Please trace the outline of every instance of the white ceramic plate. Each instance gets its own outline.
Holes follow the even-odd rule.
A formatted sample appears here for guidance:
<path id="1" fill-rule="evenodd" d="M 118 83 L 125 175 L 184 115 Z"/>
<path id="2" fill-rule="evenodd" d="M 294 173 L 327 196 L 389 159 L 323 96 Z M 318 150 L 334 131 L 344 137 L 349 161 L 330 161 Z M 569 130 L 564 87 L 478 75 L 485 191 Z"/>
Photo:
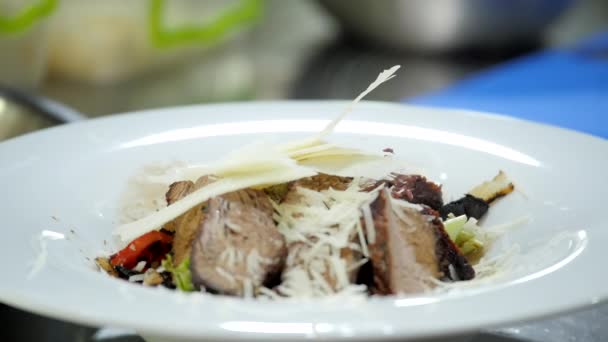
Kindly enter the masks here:
<path id="1" fill-rule="evenodd" d="M 108 325 L 133 328 L 145 335 L 190 338 L 275 338 L 283 340 L 309 337 L 370 339 L 395 338 L 409 339 L 454 334 L 561 313 L 603 301 L 608 296 L 607 276 L 602 267 L 608 255 L 608 229 L 604 212 L 608 183 L 608 143 L 604 140 L 564 130 L 494 115 L 378 103 L 362 103 L 338 128 L 330 140 L 375 151 L 391 146 L 400 157 L 426 169 L 426 176 L 443 183 L 446 196 L 455 198 L 482 180 L 492 177 L 500 169 L 506 171 L 521 191 L 502 200 L 492 208 L 484 225 L 506 222 L 528 215 L 530 221 L 507 234 L 491 253 L 517 245 L 521 249 L 511 270 L 493 282 L 454 293 L 406 298 L 380 298 L 366 301 L 334 300 L 293 304 L 249 301 L 198 294 L 192 296 L 135 285 L 97 273 L 90 259 L 112 247 L 105 245 L 115 224 L 119 197 L 129 177 L 145 164 L 178 160 L 193 162 L 211 161 L 238 146 L 259 138 L 291 139 L 317 131 L 347 104 L 343 102 L 277 102 L 233 104 L 164 109 L 100 119 L 49 129 L 0 144 L 0 186 L 4 195 L 0 211 L 3 246 L 0 255 L 3 265 L 0 302 L 48 316 L 91 325 Z M 44 265 L 35 263 L 46 257 Z"/>

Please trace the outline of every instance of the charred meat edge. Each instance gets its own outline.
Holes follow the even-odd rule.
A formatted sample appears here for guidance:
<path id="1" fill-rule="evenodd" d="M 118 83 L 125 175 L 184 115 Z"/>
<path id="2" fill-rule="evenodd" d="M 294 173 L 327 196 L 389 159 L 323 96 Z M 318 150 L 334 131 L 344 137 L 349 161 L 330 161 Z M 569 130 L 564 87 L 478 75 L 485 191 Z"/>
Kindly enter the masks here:
<path id="1" fill-rule="evenodd" d="M 414 249 L 417 261 L 423 260 L 427 263 L 419 263 L 426 269 L 428 273 L 436 278 L 444 280 L 468 280 L 474 278 L 475 274 L 474 270 L 456 246 L 450 239 L 443 226 L 437 212 L 426 206 L 421 213 L 410 208 L 403 210 L 403 214 L 407 216 L 412 223 L 417 225 L 413 227 L 408 227 L 393 213 L 389 196 L 383 190 L 371 206 L 376 232 L 377 243 L 369 245 L 371 255 L 374 291 L 379 294 L 393 294 L 411 289 L 393 288 L 394 280 L 408 275 L 398 274 L 400 265 L 392 265 L 395 263 L 404 262 L 404 260 L 394 260 L 394 256 L 401 251 L 390 250 L 398 244 L 387 240 L 396 237 L 395 233 L 400 234 Z M 434 258 L 421 258 L 425 252 L 431 250 L 434 254 L 435 265 L 430 265 L 428 261 Z M 425 232 L 431 233 L 433 238 L 429 240 Z M 417 236 L 406 231 L 419 232 Z M 428 242 L 432 241 L 433 245 L 429 247 Z M 364 282 L 370 282 L 363 279 L 359 279 Z"/>

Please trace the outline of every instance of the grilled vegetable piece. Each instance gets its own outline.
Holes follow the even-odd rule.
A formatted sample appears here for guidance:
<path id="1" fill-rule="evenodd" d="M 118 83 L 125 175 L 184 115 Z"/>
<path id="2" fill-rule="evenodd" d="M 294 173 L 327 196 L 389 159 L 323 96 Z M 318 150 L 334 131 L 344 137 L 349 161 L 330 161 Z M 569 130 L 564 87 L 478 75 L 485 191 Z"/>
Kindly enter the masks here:
<path id="1" fill-rule="evenodd" d="M 146 261 L 147 264 L 154 262 L 160 261 L 171 248 L 173 237 L 169 234 L 162 231 L 151 231 L 141 236 L 130 243 L 124 248 L 110 257 L 110 264 L 114 267 L 120 266 L 129 269 L 133 268 L 141 261 Z"/>
<path id="2" fill-rule="evenodd" d="M 468 193 L 470 195 L 480 199 L 484 201 L 489 204 L 498 198 L 506 195 L 510 193 L 514 190 L 514 186 L 503 171 L 499 171 L 498 175 L 494 177 L 491 181 L 487 181 L 477 186 Z"/>
<path id="3" fill-rule="evenodd" d="M 223 294 L 236 295 L 246 294 L 249 289 L 253 290 L 277 274 L 282 269 L 287 252 L 283 235 L 278 231 L 272 218 L 273 208 L 268 196 L 262 191 L 247 189 L 230 193 L 210 199 L 190 254 L 192 279 L 195 285 L 205 287 Z"/>
<path id="4" fill-rule="evenodd" d="M 489 204 L 498 198 L 506 195 L 510 193 L 514 190 L 514 186 L 502 170 L 492 180 L 484 182 L 474 188 L 462 198 L 444 205 L 439 211 L 443 220 L 447 219 L 449 214 L 456 216 L 465 215 L 470 218 L 480 219 L 485 215 L 489 208 Z"/>
<path id="5" fill-rule="evenodd" d="M 439 211 L 442 219 L 446 220 L 449 214 L 456 216 L 466 215 L 467 217 L 471 217 L 479 219 L 485 215 L 489 208 L 489 205 L 483 200 L 475 197 L 471 195 L 467 194 L 462 198 L 444 205 Z"/>
<path id="6" fill-rule="evenodd" d="M 150 267 L 144 274 L 143 284 L 149 286 L 155 286 L 160 285 L 162 284 L 164 280 L 163 276 L 154 269 Z"/>

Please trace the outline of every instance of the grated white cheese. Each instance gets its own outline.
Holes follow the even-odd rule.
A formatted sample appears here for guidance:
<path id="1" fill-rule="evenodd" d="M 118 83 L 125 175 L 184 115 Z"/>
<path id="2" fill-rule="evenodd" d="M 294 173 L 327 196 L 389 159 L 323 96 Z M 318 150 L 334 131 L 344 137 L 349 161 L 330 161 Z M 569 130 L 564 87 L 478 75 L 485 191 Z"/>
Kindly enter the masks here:
<path id="1" fill-rule="evenodd" d="M 227 227 L 235 233 L 239 233 L 242 231 L 241 227 L 230 220 L 226 220 L 225 223 L 226 227 Z"/>
<path id="2" fill-rule="evenodd" d="M 349 273 L 361 266 L 358 258 L 370 256 L 361 222 L 363 214 L 362 207 L 367 206 L 376 198 L 378 192 L 362 192 L 359 183 L 356 179 L 345 191 L 330 189 L 320 192 L 302 188 L 296 189 L 297 203 L 283 203 L 275 206 L 277 226 L 289 245 L 289 251 L 281 283 L 277 292 L 286 297 L 321 297 L 335 294 L 350 286 Z M 342 256 L 342 251 L 349 251 L 354 256 L 353 265 L 347 265 L 347 261 Z"/>
<path id="3" fill-rule="evenodd" d="M 425 208 L 422 205 L 408 202 L 408 201 L 403 200 L 394 198 L 390 196 L 391 203 L 393 207 L 407 208 L 416 210 L 417 211 L 421 211 Z"/>
<path id="4" fill-rule="evenodd" d="M 136 264 L 136 265 L 133 269 L 133 271 L 140 272 L 142 272 L 146 265 L 146 261 L 141 261 Z"/>
<path id="5" fill-rule="evenodd" d="M 352 264 L 348 267 L 347 271 L 350 272 L 358 269 L 369 261 L 369 259 L 368 258 L 364 258 Z"/>
<path id="6" fill-rule="evenodd" d="M 361 209 L 365 223 L 365 225 L 367 236 L 368 243 L 373 244 L 375 243 L 376 237 L 376 232 L 375 227 L 372 216 L 371 211 L 369 204 L 366 204 L 361 207 Z"/>
<path id="7" fill-rule="evenodd" d="M 215 270 L 218 274 L 224 278 L 233 286 L 236 284 L 236 280 L 235 277 L 226 270 L 225 269 L 218 266 L 218 267 L 215 268 Z"/>
<path id="8" fill-rule="evenodd" d="M 129 277 L 128 280 L 130 282 L 136 282 L 143 281 L 145 277 L 145 275 L 143 274 L 137 274 Z"/>
<path id="9" fill-rule="evenodd" d="M 266 298 L 275 300 L 280 299 L 280 297 L 276 292 L 272 290 L 262 286 L 257 289 L 258 293 L 260 297 L 266 297 Z"/>
<path id="10" fill-rule="evenodd" d="M 265 262 L 268 264 L 268 260 L 264 260 L 259 254 L 258 250 L 254 248 L 247 254 L 246 261 L 247 272 L 250 277 L 257 283 L 261 283 L 262 279 L 259 279 L 261 274 L 263 274 L 262 264 Z"/>
<path id="11" fill-rule="evenodd" d="M 318 269 L 312 268 L 310 268 L 308 273 L 312 276 L 313 281 L 312 285 L 320 287 L 320 290 L 322 290 L 322 293 L 330 294 L 334 292 L 333 288 L 330 286 L 326 279 L 321 273 Z"/>
<path id="12" fill-rule="evenodd" d="M 246 298 L 253 298 L 254 296 L 254 292 L 252 280 L 250 278 L 246 278 L 244 279 L 243 280 L 243 297 Z"/>
<path id="13" fill-rule="evenodd" d="M 363 230 L 362 226 L 360 222 L 357 222 L 357 233 L 359 241 L 361 253 L 366 257 L 369 257 L 369 250 L 368 248 L 366 239 L 365 239 Z M 350 248 L 353 249 L 353 247 Z"/>
<path id="14" fill-rule="evenodd" d="M 350 284 L 350 282 L 348 279 L 348 269 L 346 263 L 343 259 L 338 256 L 334 255 L 330 259 L 332 266 L 332 270 L 336 279 L 338 288 L 344 288 Z"/>
<path id="15" fill-rule="evenodd" d="M 370 84 L 367 89 L 354 99 L 350 105 L 337 117 L 329 123 L 327 127 L 319 134 L 319 137 L 322 138 L 330 134 L 335 128 L 340 121 L 353 110 L 354 106 L 364 97 L 380 85 L 385 82 L 395 77 L 395 73 L 400 67 L 400 65 L 396 65 L 380 73 L 375 81 Z"/>
<path id="16" fill-rule="evenodd" d="M 220 263 L 221 263 L 225 266 L 230 269 L 234 269 L 236 265 L 237 254 L 237 250 L 234 246 L 230 245 L 229 245 L 221 252 L 218 258 L 219 258 Z"/>

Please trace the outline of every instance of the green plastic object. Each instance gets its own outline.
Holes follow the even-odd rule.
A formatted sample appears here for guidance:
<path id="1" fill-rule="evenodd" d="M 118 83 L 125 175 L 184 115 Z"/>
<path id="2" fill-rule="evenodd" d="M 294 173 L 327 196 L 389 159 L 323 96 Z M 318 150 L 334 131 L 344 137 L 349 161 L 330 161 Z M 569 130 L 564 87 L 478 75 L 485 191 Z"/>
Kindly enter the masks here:
<path id="1" fill-rule="evenodd" d="M 51 14 L 57 8 L 58 0 L 41 0 L 31 5 L 26 7 L 19 13 L 15 16 L 7 16 L 0 13 L 0 34 L 12 34 L 24 31 L 31 27 L 37 22 Z"/>
<path id="2" fill-rule="evenodd" d="M 199 26 L 193 25 L 189 25 L 174 29 L 164 27 L 162 18 L 166 4 L 166 0 L 150 0 L 149 5 L 148 22 L 150 38 L 154 46 L 160 48 L 168 48 L 181 45 L 194 44 L 201 44 L 210 45 L 218 42 L 229 33 L 253 23 L 260 17 L 263 7 L 263 0 L 243 0 L 238 4 L 228 9 L 208 24 Z"/>

